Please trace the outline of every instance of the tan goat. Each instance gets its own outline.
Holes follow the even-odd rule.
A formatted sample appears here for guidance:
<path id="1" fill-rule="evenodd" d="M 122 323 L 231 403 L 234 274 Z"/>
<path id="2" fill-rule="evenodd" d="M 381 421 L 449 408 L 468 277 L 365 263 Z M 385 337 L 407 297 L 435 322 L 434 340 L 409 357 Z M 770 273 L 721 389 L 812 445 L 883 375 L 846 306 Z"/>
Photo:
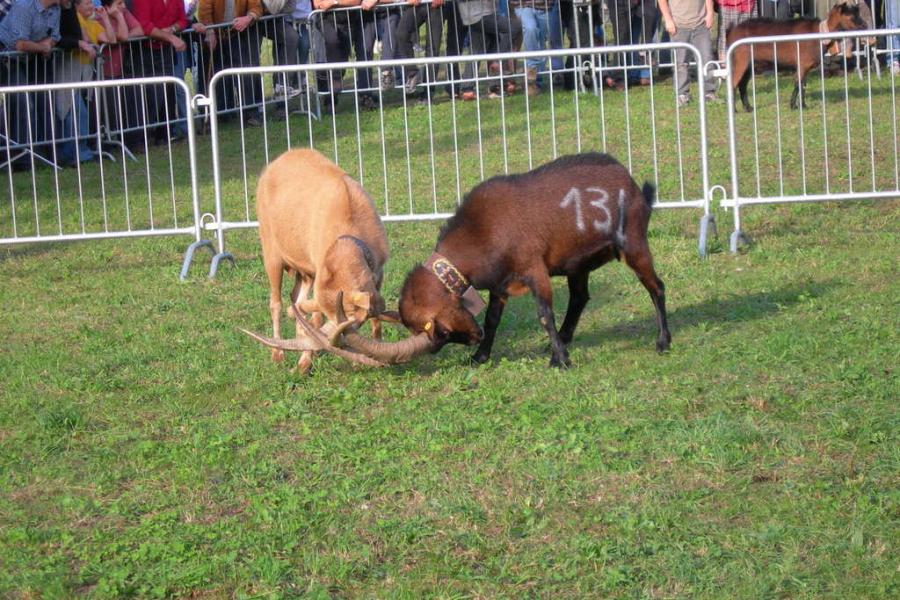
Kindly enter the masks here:
<path id="1" fill-rule="evenodd" d="M 320 329 L 326 316 L 336 327 L 343 315 L 358 324 L 372 317 L 373 336 L 380 337 L 379 318 L 392 319 L 384 314 L 384 302 L 380 294 L 384 264 L 388 258 L 388 245 L 385 231 L 371 199 L 362 187 L 339 167 L 314 149 L 297 149 L 286 152 L 269 164 L 260 177 L 257 188 L 257 213 L 264 265 L 270 284 L 270 308 L 274 339 L 280 339 L 281 291 L 284 270 L 296 274 L 291 299 L 300 312 L 299 316 L 312 315 L 312 325 Z M 303 352 L 296 367 L 303 373 L 311 368 L 312 352 L 303 345 L 297 345 Z M 283 349 L 273 347 L 272 360 L 283 361 Z M 299 321 L 295 326 L 298 340 L 306 330 Z M 313 296 L 308 298 L 311 287 Z"/>

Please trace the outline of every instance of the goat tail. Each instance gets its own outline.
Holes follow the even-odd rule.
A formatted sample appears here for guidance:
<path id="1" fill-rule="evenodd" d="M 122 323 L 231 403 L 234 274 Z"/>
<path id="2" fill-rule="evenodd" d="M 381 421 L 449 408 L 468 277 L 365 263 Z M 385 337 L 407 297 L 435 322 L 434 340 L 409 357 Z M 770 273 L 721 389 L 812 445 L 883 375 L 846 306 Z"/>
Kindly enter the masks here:
<path id="1" fill-rule="evenodd" d="M 646 204 L 648 208 L 652 210 L 653 206 L 655 202 L 656 190 L 655 186 L 649 182 L 645 182 L 642 188 L 642 194 L 644 198 Z"/>

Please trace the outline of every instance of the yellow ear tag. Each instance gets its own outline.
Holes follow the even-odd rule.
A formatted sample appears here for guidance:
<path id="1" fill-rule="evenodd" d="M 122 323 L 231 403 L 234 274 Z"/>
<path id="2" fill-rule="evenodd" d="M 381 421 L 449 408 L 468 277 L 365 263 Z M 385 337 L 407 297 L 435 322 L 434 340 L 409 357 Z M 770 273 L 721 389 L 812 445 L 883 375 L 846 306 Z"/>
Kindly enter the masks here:
<path id="1" fill-rule="evenodd" d="M 424 330 L 426 331 L 430 331 L 432 327 L 432 323 L 430 322 L 429 322 L 424 325 Z"/>

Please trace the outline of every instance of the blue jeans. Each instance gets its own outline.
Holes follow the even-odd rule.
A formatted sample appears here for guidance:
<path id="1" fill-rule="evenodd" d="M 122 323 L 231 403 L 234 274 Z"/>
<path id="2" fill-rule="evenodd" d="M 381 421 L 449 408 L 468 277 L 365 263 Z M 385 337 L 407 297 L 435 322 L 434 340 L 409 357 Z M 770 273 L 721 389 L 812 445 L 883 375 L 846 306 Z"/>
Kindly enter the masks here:
<path id="1" fill-rule="evenodd" d="M 62 138 L 68 138 L 75 137 L 77 130 L 78 144 L 76 154 L 76 141 L 67 141 L 59 143 L 57 158 L 60 164 L 65 165 L 75 164 L 76 160 L 83 162 L 95 159 L 95 153 L 88 147 L 87 142 L 89 135 L 89 115 L 87 106 L 81 94 L 77 89 L 74 93 L 74 103 L 71 110 L 64 117 L 59 135 Z M 68 91 L 60 92 L 67 94 L 72 93 Z"/>
<path id="2" fill-rule="evenodd" d="M 523 30 L 523 46 L 525 51 L 540 51 L 545 49 L 551 37 L 551 26 L 559 21 L 559 4 L 555 2 L 549 11 L 535 9 L 529 7 L 515 8 L 515 13 L 521 22 Z M 526 62 L 526 67 L 541 70 L 546 69 L 546 58 L 529 58 Z M 554 59 L 554 68 L 562 68 L 560 59 Z"/>
<path id="3" fill-rule="evenodd" d="M 178 86 L 175 93 L 177 122 L 173 120 L 171 128 L 171 136 L 187 136 L 186 113 L 186 97 L 184 91 Z M 180 79 L 184 80 L 186 71 L 186 51 L 174 52 L 173 71 L 173 76 Z"/>
<path id="4" fill-rule="evenodd" d="M 885 16 L 885 29 L 891 29 L 900 28 L 900 0 L 885 0 L 884 4 Z M 900 60 L 900 35 L 892 35 L 887 38 L 887 49 L 893 51 L 887 55 L 889 61 L 896 61 Z"/>

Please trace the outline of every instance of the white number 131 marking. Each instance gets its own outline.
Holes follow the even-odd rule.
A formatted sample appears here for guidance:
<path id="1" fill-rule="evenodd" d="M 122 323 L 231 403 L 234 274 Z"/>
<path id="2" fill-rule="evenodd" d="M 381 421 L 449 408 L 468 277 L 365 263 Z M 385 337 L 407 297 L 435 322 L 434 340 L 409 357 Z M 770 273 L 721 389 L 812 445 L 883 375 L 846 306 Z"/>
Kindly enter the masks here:
<path id="1" fill-rule="evenodd" d="M 609 195 L 607 191 L 601 188 L 592 187 L 585 190 L 585 191 L 592 194 L 598 194 L 599 196 L 593 200 L 589 200 L 590 205 L 602 211 L 603 215 L 603 219 L 593 219 L 592 222 L 594 229 L 599 232 L 608 234 L 612 229 L 612 215 L 607 206 Z M 577 188 L 571 188 L 564 197 L 559 206 L 564 209 L 574 204 L 576 226 L 580 232 L 586 228 L 582 205 L 581 190 Z M 620 197 L 620 206 L 623 203 Z"/>

